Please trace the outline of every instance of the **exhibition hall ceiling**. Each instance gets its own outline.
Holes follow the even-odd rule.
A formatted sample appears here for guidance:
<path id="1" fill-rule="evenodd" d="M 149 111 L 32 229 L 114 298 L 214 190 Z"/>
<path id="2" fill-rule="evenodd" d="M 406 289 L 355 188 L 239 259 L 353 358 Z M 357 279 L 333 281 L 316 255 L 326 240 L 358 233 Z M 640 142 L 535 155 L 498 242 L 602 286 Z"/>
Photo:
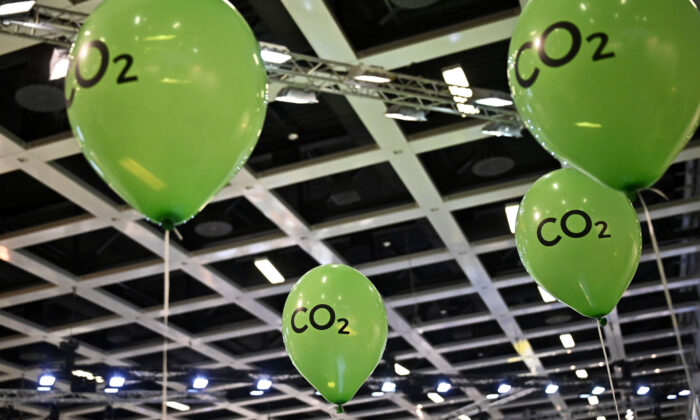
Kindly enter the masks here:
<path id="1" fill-rule="evenodd" d="M 279 321 L 286 296 L 297 278 L 320 263 L 345 262 L 365 273 L 384 297 L 389 315 L 389 338 L 383 362 L 346 408 L 348 419 L 458 418 L 450 413 L 474 403 L 472 419 L 612 418 L 614 411 L 595 322 L 555 302 L 546 302 L 520 262 L 504 208 L 519 201 L 535 179 L 561 166 L 526 132 L 522 138 L 494 137 L 482 133 L 483 121 L 429 112 L 426 122 L 401 122 L 384 118 L 385 104 L 370 99 L 321 94 L 317 104 L 271 103 L 260 141 L 247 166 L 200 214 L 179 229 L 182 238 L 171 237 L 172 281 L 170 327 L 166 332 L 162 321 L 163 231 L 144 220 L 102 181 L 83 157 L 70 131 L 63 100 L 63 80 L 49 81 L 49 63 L 55 46 L 0 36 L 0 63 L 0 388 L 33 387 L 42 369 L 66 362 L 61 343 L 72 337 L 78 344 L 76 364 L 159 370 L 163 337 L 170 339 L 169 359 L 175 367 L 205 370 L 225 380 L 211 380 L 210 389 L 225 392 L 227 402 L 192 402 L 190 411 L 171 411 L 173 417 L 192 419 L 327 419 L 332 408 L 301 378 L 275 382 L 263 396 L 250 397 L 254 382 L 241 373 L 276 375 L 296 374 L 283 346 Z M 378 65 L 395 72 L 441 80 L 443 68 L 461 64 L 472 86 L 507 92 L 506 66 L 509 38 L 522 7 L 518 0 L 231 0 L 261 41 L 282 45 L 294 52 L 344 62 Z M 679 391 L 684 376 L 646 225 L 642 224 L 644 250 L 639 270 L 604 331 L 614 373 L 622 385 L 616 398 L 640 418 L 685 419 L 689 398 L 666 399 Z M 698 341 L 700 222 L 700 138 L 698 132 L 655 187 L 669 198 L 645 191 L 663 257 L 688 359 L 697 367 Z M 159 404 L 121 403 L 109 411 L 113 418 L 160 418 Z M 492 400 L 500 382 L 521 383 L 528 374 L 559 385 L 558 393 L 546 394 L 543 386 L 517 388 Z M 61 418 L 101 419 L 106 417 L 104 404 L 59 406 Z M 267 257 L 287 280 L 283 284 L 271 285 L 253 263 Z M 458 380 L 440 404 L 427 398 L 440 375 Z M 52 408 L 44 404 L 13 404 L 28 417 L 46 418 Z M 44 1 L 47 5 L 91 11 L 99 2 Z M 598 384 L 606 388 L 596 406 L 581 397 Z M 398 392 L 372 396 L 388 378 L 395 378 Z M 131 377 L 126 388 L 155 390 L 155 385 Z M 636 395 L 638 385 L 664 383 L 645 396 Z M 395 361 L 411 371 L 407 377 L 395 377 Z M 565 349 L 559 337 L 571 333 L 576 345 Z"/>

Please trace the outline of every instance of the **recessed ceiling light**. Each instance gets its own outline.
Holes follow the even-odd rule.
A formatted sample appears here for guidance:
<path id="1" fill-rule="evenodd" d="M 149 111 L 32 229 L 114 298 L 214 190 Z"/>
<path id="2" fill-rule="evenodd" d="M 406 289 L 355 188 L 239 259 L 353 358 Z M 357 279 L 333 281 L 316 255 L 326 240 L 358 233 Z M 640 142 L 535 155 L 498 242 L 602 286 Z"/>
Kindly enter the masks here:
<path id="1" fill-rule="evenodd" d="M 559 336 L 561 342 L 564 348 L 568 348 L 567 349 L 575 347 L 575 342 L 572 335 L 567 333 L 568 334 L 563 334 Z"/>
<path id="2" fill-rule="evenodd" d="M 436 404 L 442 403 L 446 400 L 439 394 L 434 392 L 431 392 L 427 394 L 427 397 Z"/>

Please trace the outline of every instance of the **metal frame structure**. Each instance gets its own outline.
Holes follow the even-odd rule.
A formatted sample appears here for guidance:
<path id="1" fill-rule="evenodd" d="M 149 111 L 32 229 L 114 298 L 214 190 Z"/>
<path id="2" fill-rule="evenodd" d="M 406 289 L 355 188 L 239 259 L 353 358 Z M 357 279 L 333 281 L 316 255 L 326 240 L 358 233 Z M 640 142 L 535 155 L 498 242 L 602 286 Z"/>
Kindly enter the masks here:
<path id="1" fill-rule="evenodd" d="M 515 247 L 512 235 L 481 241 L 469 241 L 458 225 L 451 212 L 522 196 L 534 180 L 510 182 L 453 196 L 441 196 L 418 159 L 418 154 L 484 138 L 480 124 L 467 122 L 420 137 L 407 138 L 394 122 L 383 117 L 385 99 L 342 91 L 377 144 L 257 174 L 245 168 L 214 200 L 224 200 L 243 195 L 278 226 L 282 233 L 252 240 L 236 241 L 211 249 L 191 253 L 171 243 L 171 270 L 180 269 L 217 292 L 213 295 L 172 304 L 171 316 L 234 302 L 260 319 L 254 323 L 228 325 L 200 335 L 192 335 L 175 326 L 164 328 L 160 307 L 143 310 L 99 289 L 104 286 L 164 272 L 161 259 L 77 277 L 26 251 L 22 248 L 111 226 L 162 258 L 164 245 L 161 233 L 140 221 L 141 217 L 135 210 L 121 208 L 71 174 L 62 171 L 50 162 L 79 153 L 77 142 L 69 136 L 31 148 L 8 133 L 0 132 L 0 174 L 19 169 L 86 210 L 87 214 L 0 236 L 0 253 L 6 261 L 53 284 L 47 287 L 26 289 L 0 297 L 0 323 L 23 335 L 0 340 L 0 350 L 43 341 L 56 344 L 68 336 L 134 323 L 171 339 L 170 349 L 189 348 L 215 361 L 205 368 L 230 367 L 247 370 L 255 362 L 287 357 L 281 349 L 237 357 L 210 344 L 215 341 L 280 329 L 280 316 L 258 299 L 287 293 L 293 283 L 243 290 L 207 264 L 297 245 L 321 264 L 345 260 L 323 240 L 342 235 L 426 217 L 447 247 L 357 266 L 369 276 L 440 262 L 455 261 L 472 283 L 389 298 L 386 302 L 393 337 L 401 337 L 414 348 L 396 355 L 398 361 L 422 357 L 432 365 L 424 373 L 455 373 L 509 362 L 499 357 L 455 364 L 448 361 L 445 353 L 511 342 L 532 374 L 544 377 L 571 369 L 568 365 L 545 368 L 540 359 L 568 352 L 560 347 L 534 352 L 527 340 L 561 334 L 560 326 L 523 332 L 514 317 L 563 307 L 561 303 L 540 304 L 509 308 L 497 290 L 532 281 L 525 275 L 491 278 L 478 258 L 480 254 Z M 383 162 L 390 163 L 416 201 L 412 204 L 311 226 L 271 190 Z M 510 14 L 475 27 L 466 26 L 450 34 L 408 42 L 392 49 L 359 56 L 348 43 L 324 2 L 281 0 L 318 55 L 334 61 L 303 57 L 306 62 L 332 66 L 362 61 L 388 68 L 400 67 L 408 59 L 420 61 L 462 50 L 465 46 L 449 39 L 468 39 L 470 44 L 508 38 L 515 18 Z M 111 311 L 116 315 L 48 330 L 1 309 L 72 292 Z M 221 402 L 172 417 L 224 409 L 241 418 L 257 419 L 333 409 L 314 398 L 312 388 L 297 389 L 287 384 L 272 384 L 281 394 L 230 402 Z M 489 308 L 485 313 L 412 325 L 396 310 L 403 306 L 477 293 Z M 520 401 L 516 397 L 493 402 L 485 399 L 476 388 L 464 388 L 465 395 L 447 401 L 465 404 L 464 414 L 486 411 L 495 419 L 509 419 L 499 409 L 551 402 L 550 418 L 590 418 L 590 413 L 566 406 L 567 395 L 552 394 L 547 399 Z M 667 307 L 659 307 L 632 314 L 614 315 L 606 332 L 613 360 L 651 359 L 651 354 L 625 354 L 623 345 L 671 336 L 670 330 L 623 337 L 619 325 L 669 314 Z M 490 321 L 496 321 L 503 333 L 490 337 L 433 346 L 421 335 L 429 331 Z M 108 353 L 81 342 L 78 353 L 85 358 L 81 363 L 102 362 L 117 366 L 130 366 L 129 358 L 162 351 L 160 341 Z M 380 414 L 401 413 L 408 418 L 432 418 L 399 393 L 379 397 L 393 402 L 392 408 L 352 412 L 347 418 L 371 418 Z M 690 198 L 653 206 L 652 219 L 700 211 L 700 198 Z M 38 368 L 28 370 L 0 360 L 0 381 L 38 375 Z M 262 414 L 250 405 L 294 398 L 306 405 Z M 161 413 L 137 402 L 117 402 L 114 407 L 123 407 L 143 418 L 159 419 Z M 700 252 L 700 241 L 662 248 L 663 257 Z M 62 413 L 67 418 L 79 418 L 104 406 L 73 408 Z M 670 279 L 672 289 L 699 285 L 700 277 Z M 700 159 L 700 147 L 692 146 L 683 151 L 676 162 Z M 661 290 L 661 285 L 632 287 L 625 296 L 645 294 Z M 566 325 L 566 332 L 596 329 L 592 321 Z M 46 409 L 23 403 L 14 407 L 39 416 L 46 416 Z M 286 69 L 277 75 L 287 83 L 312 84 L 319 81 L 296 81 Z M 700 303 L 677 305 L 677 313 L 698 312 Z M 578 343 L 573 352 L 600 348 L 597 341 Z M 598 415 L 611 415 L 612 407 L 604 403 L 594 409 Z M 236 383 L 211 389 L 215 391 L 251 386 L 247 383 Z M 680 371 L 680 365 L 658 366 L 658 373 Z M 664 404 L 683 412 L 687 403 L 680 400 Z M 347 407 L 378 400 L 374 398 L 355 398 Z M 580 367 L 599 367 L 600 359 L 580 363 Z M 697 328 L 685 326 L 683 332 L 697 338 Z M 677 349 L 671 347 L 662 354 L 677 355 Z M 651 418 L 642 408 L 638 419 Z M 67 391 L 67 383 L 59 382 L 57 389 Z M 176 384 L 170 384 L 174 392 L 185 391 Z M 339 90 L 348 84 L 332 82 Z M 653 259 L 651 253 L 644 253 L 643 260 Z M 328 68 L 340 78 L 343 72 Z M 643 376 L 653 372 L 635 372 Z"/>

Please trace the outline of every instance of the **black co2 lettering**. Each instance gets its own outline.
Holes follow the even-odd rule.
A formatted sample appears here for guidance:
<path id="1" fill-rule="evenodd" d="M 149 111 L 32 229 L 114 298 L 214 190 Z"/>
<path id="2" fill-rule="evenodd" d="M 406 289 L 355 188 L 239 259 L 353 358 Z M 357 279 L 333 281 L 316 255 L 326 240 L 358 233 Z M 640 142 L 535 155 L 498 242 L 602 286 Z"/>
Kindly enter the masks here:
<path id="1" fill-rule="evenodd" d="M 308 329 L 308 325 L 303 325 L 299 326 L 296 322 L 296 316 L 300 313 L 304 313 L 308 312 L 309 316 L 308 321 L 312 328 L 322 331 L 329 329 L 332 325 L 336 323 L 336 314 L 332 307 L 326 304 L 320 304 L 313 307 L 309 312 L 307 307 L 299 307 L 292 313 L 291 322 L 292 330 L 296 333 L 303 333 Z M 349 321 L 345 318 L 338 318 L 337 322 L 341 324 L 337 334 L 348 335 L 351 333 L 345 329 L 349 326 Z M 323 324 L 318 324 L 316 316 L 319 311 L 326 311 L 329 316 L 328 321 Z"/>
<path id="2" fill-rule="evenodd" d="M 108 47 L 105 43 L 99 40 L 93 40 L 83 46 L 78 54 L 78 58 L 75 65 L 75 77 L 79 86 L 86 89 L 90 88 L 98 84 L 104 77 L 108 69 L 110 62 L 110 55 Z M 81 61 L 80 57 L 86 57 L 88 53 L 91 49 L 96 49 L 100 55 L 100 66 L 96 74 L 89 78 L 84 77 L 81 68 Z M 137 75 L 129 75 L 128 73 L 134 61 L 133 57 L 128 54 L 123 54 L 116 57 L 113 62 L 117 63 L 124 60 L 125 64 L 117 79 L 117 84 L 121 84 L 125 83 L 138 81 Z M 75 98 L 75 88 L 73 88 L 68 99 L 66 101 L 67 108 L 70 108 Z"/>
<path id="3" fill-rule="evenodd" d="M 563 234 L 574 239 L 583 238 L 591 232 L 593 225 L 602 227 L 597 238 L 602 239 L 611 238 L 611 234 L 606 234 L 607 224 L 605 221 L 599 221 L 594 224 L 590 216 L 585 211 L 579 210 L 570 210 L 562 216 L 560 223 L 560 228 Z M 557 245 L 562 239 L 562 235 L 551 236 L 545 237 L 544 228 L 549 224 L 556 224 L 557 218 L 545 218 L 539 223 L 537 230 L 537 237 L 540 243 L 545 246 L 550 247 Z M 578 232 L 571 230 L 569 226 L 569 221 L 571 217 L 579 217 L 583 219 L 584 223 L 584 227 Z"/>
<path id="4" fill-rule="evenodd" d="M 540 74 L 540 69 L 536 67 L 530 76 L 522 76 L 519 65 L 522 54 L 527 50 L 536 50 L 540 60 L 544 65 L 554 68 L 561 67 L 572 61 L 578 54 L 582 45 L 582 35 L 580 30 L 574 23 L 566 21 L 560 21 L 549 26 L 543 33 L 538 43 L 531 41 L 525 42 L 516 53 L 515 62 L 515 74 L 519 85 L 526 89 L 532 86 L 537 80 Z M 558 29 L 567 31 L 572 41 L 571 45 L 567 53 L 561 57 L 550 57 L 544 48 L 550 34 Z M 592 42 L 597 39 L 600 40 L 597 48 L 592 57 L 592 61 L 597 61 L 615 57 L 615 52 L 604 52 L 610 37 L 601 31 L 590 35 L 586 39 L 587 42 Z"/>

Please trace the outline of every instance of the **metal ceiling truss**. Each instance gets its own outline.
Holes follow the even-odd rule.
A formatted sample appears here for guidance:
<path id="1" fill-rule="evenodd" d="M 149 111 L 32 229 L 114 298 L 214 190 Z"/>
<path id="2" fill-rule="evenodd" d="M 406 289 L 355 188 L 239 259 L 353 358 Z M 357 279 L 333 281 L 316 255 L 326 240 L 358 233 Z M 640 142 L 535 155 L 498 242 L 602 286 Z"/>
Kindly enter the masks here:
<path id="1" fill-rule="evenodd" d="M 509 309 L 497 289 L 532 282 L 527 275 L 490 278 L 477 255 L 514 247 L 513 236 L 469 242 L 450 212 L 521 197 L 534 180 L 520 180 L 442 198 L 415 155 L 484 138 L 479 124 L 467 123 L 414 138 L 406 138 L 393 121 L 384 118 L 384 101 L 434 111 L 455 106 L 440 82 L 399 75 L 392 84 L 379 88 L 348 82 L 348 69 L 359 61 L 323 1 L 303 6 L 301 1 L 282 0 L 318 55 L 337 61 L 294 55 L 290 64 L 268 68 L 273 81 L 318 91 L 345 95 L 378 144 L 257 174 L 244 169 L 215 200 L 244 196 L 276 224 L 282 233 L 189 253 L 171 243 L 171 271 L 179 268 L 218 294 L 172 304 L 171 314 L 180 314 L 233 302 L 258 317 L 260 321 L 224 326 L 200 335 L 191 335 L 174 325 L 166 330 L 160 320 L 161 308 L 140 309 L 98 288 L 108 285 L 164 272 L 160 260 L 77 277 L 19 248 L 111 227 L 162 257 L 164 244 L 160 232 L 137 221 L 142 218 L 134 210 L 117 207 L 79 179 L 49 163 L 54 160 L 80 153 L 72 137 L 29 148 L 0 132 L 0 174 L 20 169 L 91 213 L 0 236 L 0 246 L 7 248 L 10 263 L 52 284 L 0 296 L 0 309 L 74 292 L 116 314 L 111 316 L 48 330 L 0 310 L 0 323 L 24 335 L 0 340 L 0 350 L 43 341 L 56 344 L 68 336 L 134 323 L 171 339 L 170 349 L 191 348 L 214 361 L 202 367 L 250 369 L 253 363 L 287 356 L 281 348 L 237 357 L 214 346 L 211 342 L 280 329 L 280 316 L 256 299 L 287 293 L 293 283 L 244 290 L 206 264 L 297 245 L 320 263 L 344 261 L 323 239 L 426 217 L 447 247 L 358 266 L 368 276 L 444 261 L 456 261 L 470 282 L 386 299 L 392 337 L 401 337 L 414 348 L 395 355 L 397 361 L 422 357 L 433 365 L 423 373 L 452 373 L 510 362 L 500 357 L 450 364 L 445 353 L 511 342 L 530 372 L 541 377 L 568 371 L 570 366 L 543 367 L 540 358 L 566 354 L 567 350 L 556 348 L 535 352 L 526 344 L 530 339 L 596 328 L 590 321 L 523 331 L 514 317 L 564 307 L 561 303 L 525 305 Z M 382 162 L 390 162 L 417 203 L 310 227 L 270 190 Z M 198 407 L 182 415 L 226 409 L 247 420 L 333 409 L 314 398 L 311 388 L 299 389 L 283 383 L 272 385 L 282 394 Z M 487 304 L 488 312 L 412 325 L 396 309 L 402 306 L 476 293 Z M 495 418 L 511 418 L 498 410 L 550 401 L 554 406 L 546 413 L 554 418 L 583 418 L 578 406 L 568 407 L 564 400 L 572 396 L 555 394 L 546 399 L 504 401 L 497 404 L 487 400 L 474 388 L 464 388 L 466 396 L 448 399 L 447 403 L 476 404 L 467 410 L 487 411 Z M 632 336 L 621 336 L 620 324 L 669 315 L 666 307 L 610 317 L 613 326 L 605 331 L 613 357 L 630 361 L 651 358 L 651 354 L 625 354 L 623 345 L 671 337 L 671 331 L 654 331 Z M 362 56 L 365 62 L 393 69 L 409 57 L 443 56 L 459 46 L 447 42 L 447 36 Z M 470 325 L 491 320 L 496 320 L 505 334 L 433 346 L 421 334 L 449 327 Z M 129 358 L 161 351 L 160 341 L 107 353 L 81 342 L 78 353 L 85 358 L 80 363 L 102 363 L 130 366 Z M 464 28 L 454 33 L 466 39 L 470 47 L 508 37 L 516 18 L 510 15 L 474 28 Z M 417 407 L 400 394 L 379 397 L 393 402 L 394 407 L 353 412 L 347 418 L 370 418 L 381 414 L 402 413 L 418 418 Z M 700 198 L 691 198 L 654 206 L 651 216 L 656 219 L 700 210 Z M 46 14 L 34 17 L 34 23 L 73 31 L 84 17 Z M 3 23 L 0 30 L 57 44 L 63 38 L 48 36 L 43 28 Z M 263 414 L 247 406 L 292 397 L 305 405 Z M 40 372 L 0 361 L 1 381 L 24 377 L 33 379 Z M 699 252 L 700 243 L 691 242 L 662 248 L 663 257 Z M 139 414 L 140 418 L 159 418 L 160 412 L 131 401 L 114 404 Z M 658 292 L 661 286 L 645 284 L 628 289 L 626 296 Z M 61 413 L 74 419 L 104 407 L 77 407 Z M 690 146 L 675 161 L 688 161 L 700 158 L 700 146 Z M 698 277 L 672 279 L 672 289 L 698 285 Z M 598 342 L 579 342 L 572 352 L 598 349 Z M 37 415 L 46 415 L 46 409 L 25 404 L 16 408 Z M 698 311 L 698 303 L 676 305 L 678 313 Z M 687 403 L 679 400 L 662 405 L 683 411 Z M 658 366 L 660 374 L 677 371 L 681 366 Z M 599 359 L 579 363 L 579 367 L 598 368 Z M 611 414 L 609 405 L 602 402 L 595 412 Z M 351 401 L 348 406 L 378 400 L 364 397 Z M 685 326 L 682 333 L 696 336 L 697 328 Z M 512 113 L 495 113 L 493 118 L 513 118 Z M 56 388 L 67 392 L 67 383 L 61 380 Z M 669 348 L 658 354 L 671 355 L 678 351 Z M 173 382 L 173 392 L 184 391 Z M 640 408 L 640 418 L 645 418 L 645 408 Z M 251 386 L 231 383 L 230 387 Z M 654 257 L 647 252 L 644 261 Z M 436 406 L 426 402 L 424 409 Z M 433 418 L 424 411 L 422 418 Z"/>

